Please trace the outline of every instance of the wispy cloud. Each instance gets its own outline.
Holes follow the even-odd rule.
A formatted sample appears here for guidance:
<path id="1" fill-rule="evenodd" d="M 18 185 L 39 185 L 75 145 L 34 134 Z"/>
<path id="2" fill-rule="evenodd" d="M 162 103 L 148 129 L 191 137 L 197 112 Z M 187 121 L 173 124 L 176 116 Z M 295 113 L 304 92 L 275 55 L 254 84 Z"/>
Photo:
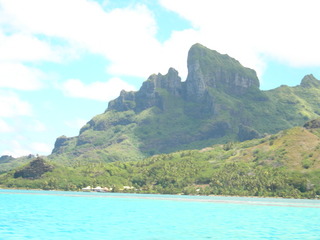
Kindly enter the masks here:
<path id="1" fill-rule="evenodd" d="M 78 130 L 85 125 L 88 121 L 88 119 L 84 119 L 76 118 L 77 119 L 73 119 L 71 120 L 65 121 L 65 125 L 69 127 L 69 128 L 73 128 Z"/>
<path id="2" fill-rule="evenodd" d="M 23 137 L 18 138 L 14 140 L 6 141 L 6 143 L 7 149 L 1 152 L 0 151 L 0 155 L 10 155 L 14 157 L 26 156 L 30 154 L 39 154 L 41 155 L 50 153 L 52 149 L 52 145 L 42 142 L 28 142 L 26 145 L 24 140 L 23 142 Z M 1 140 L 0 143 L 2 142 Z"/>
<path id="3" fill-rule="evenodd" d="M 1 119 L 0 120 L 0 133 L 4 133 L 13 132 L 14 130 L 5 120 Z"/>
<path id="4" fill-rule="evenodd" d="M 39 39 L 35 36 L 21 32 L 9 35 L 5 35 L 0 28 L 0 61 L 22 62 L 47 61 L 61 61 L 59 53 L 56 48 L 55 50 L 49 43 Z"/>
<path id="5" fill-rule="evenodd" d="M 28 67 L 20 63 L 10 62 L 5 62 L 5 63 L 0 61 L 0 88 L 14 89 L 21 90 L 36 90 L 40 89 L 44 86 L 43 79 L 45 79 L 45 73 L 35 68 Z"/>
<path id="6" fill-rule="evenodd" d="M 26 101 L 20 99 L 18 95 L 12 92 L 6 91 L 0 91 L 0 109 L 1 109 L 0 113 L 0 117 L 5 117 L 26 116 L 31 116 L 32 114 L 32 108 L 30 104 Z"/>
<path id="7" fill-rule="evenodd" d="M 118 96 L 121 90 L 126 90 L 128 91 L 135 90 L 135 88 L 127 83 L 118 78 L 113 78 L 108 81 L 104 82 L 94 82 L 90 84 L 86 84 L 82 82 L 78 79 L 70 79 L 63 83 L 62 88 L 66 96 L 78 98 L 83 98 L 96 100 L 101 101 L 108 101 Z"/>
<path id="8" fill-rule="evenodd" d="M 155 37 L 157 27 L 152 13 L 148 8 L 141 4 L 137 4 L 126 8 L 112 10 L 108 12 L 104 11 L 102 6 L 96 2 L 83 0 L 56 1 L 40 0 L 31 0 L 27 2 L 16 0 L 1 0 L 3 13 L 2 24 L 16 31 L 23 32 L 27 32 L 33 36 L 42 35 L 49 37 L 59 38 L 68 42 L 70 47 L 74 48 L 85 49 L 93 53 L 103 55 L 109 60 L 111 64 L 107 69 L 114 74 L 141 75 L 145 76 L 149 74 L 143 69 L 152 62 L 152 49 L 157 50 L 160 46 Z M 50 54 L 41 41 L 37 43 L 43 45 L 42 52 L 44 54 L 43 58 L 49 58 Z M 140 63 L 135 60 L 138 55 L 141 60 Z"/>

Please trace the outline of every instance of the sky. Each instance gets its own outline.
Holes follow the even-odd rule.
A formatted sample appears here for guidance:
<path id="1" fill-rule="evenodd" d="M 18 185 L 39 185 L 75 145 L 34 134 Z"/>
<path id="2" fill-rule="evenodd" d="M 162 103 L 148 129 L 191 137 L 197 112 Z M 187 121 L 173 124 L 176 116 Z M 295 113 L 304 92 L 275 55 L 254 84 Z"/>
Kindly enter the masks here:
<path id="1" fill-rule="evenodd" d="M 93 117 L 105 111 L 109 101 L 117 97 L 122 89 L 136 91 L 149 76 L 154 73 L 166 74 L 170 66 L 174 67 L 184 81 L 187 76 L 187 54 L 189 49 L 195 42 L 239 60 L 242 65 L 256 70 L 262 90 L 272 89 L 282 85 L 297 86 L 305 75 L 312 74 L 320 80 L 320 45 L 319 16 L 320 4 L 318 0 L 240 0 L 97 0 L 0 0 L 0 155 L 10 155 L 16 157 L 31 154 L 47 155 L 51 153 L 56 138 L 62 135 L 70 137 L 78 135 L 81 127 Z"/>

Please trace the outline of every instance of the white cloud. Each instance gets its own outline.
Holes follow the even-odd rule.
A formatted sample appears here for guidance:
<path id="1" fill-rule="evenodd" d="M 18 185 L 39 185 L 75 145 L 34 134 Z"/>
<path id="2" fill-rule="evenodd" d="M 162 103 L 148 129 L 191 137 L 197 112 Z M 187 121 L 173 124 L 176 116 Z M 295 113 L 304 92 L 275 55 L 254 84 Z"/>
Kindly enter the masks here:
<path id="1" fill-rule="evenodd" d="M 58 0 L 54 1 L 48 0 L 31 0 L 27 1 L 11 0 L 1 0 L 2 6 L 2 24 L 8 26 L 16 31 L 25 32 L 29 34 L 38 34 L 61 39 L 68 41 L 72 46 L 71 48 L 85 49 L 92 53 L 104 55 L 110 62 L 108 69 L 109 73 L 116 75 L 132 75 L 145 77 L 154 72 L 158 71 L 157 68 L 162 51 L 160 43 L 156 40 L 155 35 L 157 31 L 157 26 L 152 12 L 145 6 L 141 4 L 130 5 L 128 8 L 116 9 L 106 12 L 97 2 L 82 0 Z M 49 50 L 43 47 L 44 57 L 49 57 Z"/>
<path id="2" fill-rule="evenodd" d="M 103 0 L 102 5 L 104 7 L 108 6 L 110 2 L 110 0 Z"/>
<path id="3" fill-rule="evenodd" d="M 34 142 L 30 144 L 30 150 L 35 154 L 45 155 L 50 154 L 52 150 L 52 146 L 49 144 L 41 142 Z"/>
<path id="4" fill-rule="evenodd" d="M 72 40 L 78 40 L 84 37 L 84 42 L 95 30 L 90 23 L 103 20 L 104 12 L 95 1 L 77 0 L 70 0 L 66 1 L 60 0 L 53 1 L 49 0 L 31 0 L 27 1 L 15 0 L 1 0 L 4 17 L 2 19 L 3 23 L 8 24 L 17 30 L 21 30 L 36 34 L 44 34 L 48 36 L 60 37 Z M 99 27 L 100 24 L 96 26 Z"/>
<path id="5" fill-rule="evenodd" d="M 70 79 L 63 83 L 62 89 L 67 96 L 79 98 L 84 98 L 96 100 L 101 101 L 107 101 L 112 99 L 118 96 L 121 90 L 125 90 L 130 91 L 135 90 L 135 88 L 127 83 L 118 78 L 113 78 L 106 82 L 96 82 L 89 84 L 85 84 L 77 79 Z"/>
<path id="6" fill-rule="evenodd" d="M 33 120 L 31 124 L 30 125 L 29 130 L 37 132 L 42 132 L 47 131 L 47 129 L 46 125 L 42 122 L 38 120 Z"/>
<path id="7" fill-rule="evenodd" d="M 27 102 L 20 99 L 18 95 L 12 92 L 0 91 L 0 109 L 1 109 L 0 113 L 0 117 L 5 117 L 26 116 L 31 116 L 32 114 L 32 109 L 31 105 Z"/>
<path id="8" fill-rule="evenodd" d="M 4 133 L 13 132 L 14 130 L 7 122 L 2 119 L 0 119 L 0 133 Z"/>
<path id="9" fill-rule="evenodd" d="M 3 63 L 5 62 L 0 62 L 0 88 L 8 88 L 22 90 L 34 90 L 41 89 L 44 85 L 42 81 L 45 78 L 45 74 L 39 70 L 35 68 L 30 67 L 26 67 L 25 65 L 18 63 L 9 62 Z"/>
<path id="10" fill-rule="evenodd" d="M 66 121 L 65 120 L 65 125 L 69 127 L 70 128 L 76 129 L 78 130 L 85 125 L 88 121 L 88 120 L 77 118 L 72 120 Z"/>
<path id="11" fill-rule="evenodd" d="M 0 61 L 60 61 L 60 56 L 58 49 L 53 49 L 50 44 L 40 40 L 34 36 L 30 35 L 31 34 L 18 33 L 7 36 L 1 32 L 0 28 Z"/>
<path id="12" fill-rule="evenodd" d="M 6 150 L 3 150 L 1 153 L 1 155 L 9 155 L 15 157 L 25 156 L 30 154 L 33 153 L 29 151 L 29 149 L 24 148 L 19 141 L 15 140 L 10 140 L 5 142 L 6 146 Z"/>
<path id="13" fill-rule="evenodd" d="M 17 140 L 13 140 L 7 141 L 5 142 L 6 146 L 6 150 L 3 150 L 0 155 L 9 155 L 15 157 L 27 156 L 27 155 L 31 154 L 35 154 L 46 155 L 51 153 L 52 147 L 52 146 L 46 143 L 40 142 L 29 142 L 26 144 L 24 143 L 25 139 L 23 139 L 23 137 L 18 138 Z"/>
<path id="14" fill-rule="evenodd" d="M 8 88 L 22 90 L 37 90 L 44 87 L 44 81 L 48 78 L 47 74 L 36 68 L 28 66 L 26 63 L 47 61 L 56 62 L 60 61 L 68 52 L 64 47 L 54 47 L 50 44 L 31 35 L 23 32 L 7 35 L 3 33 L 3 29 L 1 27 L 5 29 L 6 28 L 0 25 L 0 84 L 0 88 Z"/>

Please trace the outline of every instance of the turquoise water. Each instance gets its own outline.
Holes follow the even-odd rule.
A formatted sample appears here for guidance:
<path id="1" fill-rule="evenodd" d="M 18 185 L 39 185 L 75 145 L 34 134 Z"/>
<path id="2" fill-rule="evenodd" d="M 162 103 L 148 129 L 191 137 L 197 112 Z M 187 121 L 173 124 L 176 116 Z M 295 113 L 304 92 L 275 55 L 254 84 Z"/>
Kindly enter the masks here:
<path id="1" fill-rule="evenodd" d="M 61 192 L 10 190 L 0 190 L 0 239 L 113 239 L 162 239 L 247 239 L 320 239 L 320 200 L 293 200 L 257 198 L 217 197 L 202 197 L 155 195 Z"/>

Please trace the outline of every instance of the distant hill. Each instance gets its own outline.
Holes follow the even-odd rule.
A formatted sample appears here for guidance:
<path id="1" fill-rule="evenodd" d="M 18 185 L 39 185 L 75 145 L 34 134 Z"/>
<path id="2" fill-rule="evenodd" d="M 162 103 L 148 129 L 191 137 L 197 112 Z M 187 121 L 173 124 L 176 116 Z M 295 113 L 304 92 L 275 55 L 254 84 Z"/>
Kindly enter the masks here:
<path id="1" fill-rule="evenodd" d="M 301 84 L 295 87 L 282 86 L 272 90 L 262 92 L 259 88 L 259 81 L 254 70 L 242 66 L 237 60 L 209 49 L 199 44 L 195 44 L 190 49 L 188 55 L 188 77 L 183 83 L 176 70 L 171 67 L 166 75 L 158 74 L 151 75 L 143 84 L 139 91 L 135 92 L 122 91 L 119 97 L 109 103 L 107 110 L 103 113 L 92 118 L 86 125 L 82 127 L 78 136 L 74 137 L 61 136 L 56 141 L 55 146 L 49 159 L 66 164 L 72 164 L 76 162 L 104 162 L 140 160 L 156 154 L 167 153 L 188 149 L 199 149 L 216 144 L 224 144 L 228 142 L 243 141 L 258 138 L 296 126 L 301 126 L 307 121 L 319 117 L 320 111 L 320 82 L 310 74 L 302 79 Z"/>
<path id="2" fill-rule="evenodd" d="M 28 163 L 34 159 L 35 157 L 34 155 L 30 154 L 30 155 L 17 158 L 7 155 L 4 155 L 0 157 L 0 174 L 9 171 L 27 163 Z"/>

